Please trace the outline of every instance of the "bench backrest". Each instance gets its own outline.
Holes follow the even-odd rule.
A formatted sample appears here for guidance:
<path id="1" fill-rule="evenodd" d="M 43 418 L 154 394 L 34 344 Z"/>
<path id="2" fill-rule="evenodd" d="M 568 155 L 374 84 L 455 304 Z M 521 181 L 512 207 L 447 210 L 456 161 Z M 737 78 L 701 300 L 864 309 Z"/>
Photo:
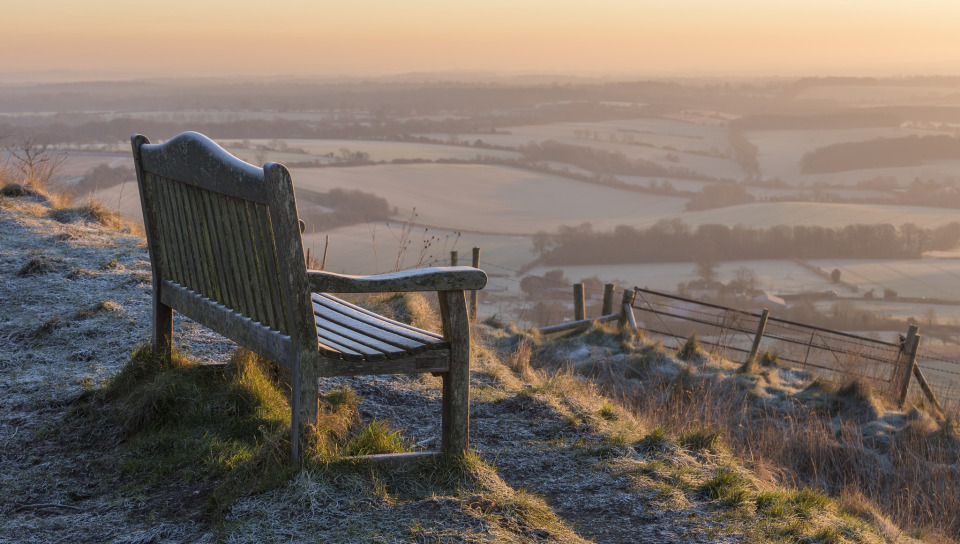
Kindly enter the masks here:
<path id="1" fill-rule="evenodd" d="M 278 362 L 289 363 L 298 344 L 317 343 L 291 175 L 283 165 L 268 162 L 262 169 L 241 161 L 201 134 L 187 131 L 162 144 L 153 145 L 142 135 L 133 136 L 133 152 L 136 164 L 146 234 L 153 268 L 155 289 L 178 292 L 160 299 L 182 301 L 180 312 Z M 264 329 L 291 339 L 283 342 L 264 334 Z M 183 301 L 188 292 L 198 300 Z"/>

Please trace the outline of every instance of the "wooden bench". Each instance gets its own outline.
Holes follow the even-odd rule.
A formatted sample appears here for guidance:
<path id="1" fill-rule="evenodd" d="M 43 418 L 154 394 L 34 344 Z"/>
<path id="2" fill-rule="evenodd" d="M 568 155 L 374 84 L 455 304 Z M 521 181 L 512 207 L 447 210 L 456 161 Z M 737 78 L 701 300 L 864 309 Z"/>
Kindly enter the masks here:
<path id="1" fill-rule="evenodd" d="M 172 309 L 291 371 L 291 448 L 296 463 L 301 425 L 316 421 L 318 410 L 318 377 L 431 372 L 442 376 L 442 452 L 459 455 L 468 448 L 470 331 L 464 291 L 484 288 L 486 273 L 471 267 L 428 268 L 371 276 L 349 276 L 307 269 L 292 181 L 287 168 L 272 162 L 259 168 L 238 159 L 201 134 L 186 131 L 166 143 L 153 145 L 143 135 L 133 135 L 132 144 L 153 278 L 153 343 L 156 351 L 169 359 L 172 346 Z M 403 292 L 437 291 L 441 311 L 442 335 L 396 322 L 328 294 L 337 293 Z"/>

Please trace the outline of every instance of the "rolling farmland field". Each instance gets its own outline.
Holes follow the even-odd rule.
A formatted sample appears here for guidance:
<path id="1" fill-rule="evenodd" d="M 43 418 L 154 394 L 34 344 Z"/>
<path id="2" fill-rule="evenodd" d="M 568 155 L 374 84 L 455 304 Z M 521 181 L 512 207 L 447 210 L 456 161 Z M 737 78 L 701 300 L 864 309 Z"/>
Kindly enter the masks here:
<path id="1" fill-rule="evenodd" d="M 902 297 L 924 297 L 960 301 L 960 259 L 924 259 L 920 260 L 813 260 L 809 262 L 825 270 L 840 269 L 842 280 L 858 286 L 862 290 L 875 289 L 875 296 L 880 297 L 884 288 L 894 289 Z"/>
<path id="2" fill-rule="evenodd" d="M 505 167 L 481 165 L 417 164 L 413 165 L 381 165 L 345 168 L 293 169 L 292 174 L 298 191 L 327 191 L 338 187 L 374 192 L 398 208 L 399 216 L 405 218 L 415 207 L 418 214 L 416 222 L 426 225 L 462 230 L 499 234 L 533 234 L 539 231 L 552 231 L 562 225 L 590 222 L 599 228 L 611 228 L 618 224 L 636 224 L 654 217 L 678 214 L 684 209 L 685 199 L 675 197 L 657 196 L 590 184 L 550 175 Z"/>
<path id="3" fill-rule="evenodd" d="M 389 141 L 318 139 L 285 139 L 284 143 L 291 149 L 299 149 L 305 151 L 306 155 L 295 153 L 302 158 L 292 160 L 312 160 L 331 153 L 336 156 L 340 155 L 342 149 L 348 149 L 353 152 L 364 152 L 369 154 L 369 160 L 377 162 L 383 161 L 387 162 L 397 159 L 422 159 L 426 160 L 449 159 L 470 160 L 482 155 L 508 159 L 517 158 L 521 155 L 516 152 L 476 148 L 465 146 Z M 251 147 L 270 144 L 272 140 L 248 140 Z M 237 152 L 253 155 L 257 150 L 250 149 L 236 149 Z M 265 151 L 269 160 L 283 160 L 273 158 L 275 151 Z"/>
<path id="4" fill-rule="evenodd" d="M 800 160 L 807 153 L 819 148 L 842 143 L 868 141 L 883 138 L 896 138 L 914 135 L 919 136 L 928 136 L 936 133 L 927 130 L 893 127 L 873 127 L 869 128 L 818 130 L 750 130 L 746 134 L 750 141 L 758 147 L 758 159 L 764 178 L 779 178 L 792 186 L 804 183 L 824 182 L 831 184 L 853 185 L 858 181 L 879 175 L 896 177 L 903 185 L 930 168 L 929 166 L 878 169 L 880 173 L 875 173 L 871 170 L 858 170 L 836 174 L 822 174 L 810 175 L 802 174 L 800 170 Z M 960 174 L 960 161 L 946 161 L 954 164 L 941 164 L 938 168 L 952 170 L 955 174 Z"/>
<path id="5" fill-rule="evenodd" d="M 710 224 L 742 225 L 753 227 L 768 227 L 778 225 L 817 225 L 827 227 L 836 227 L 853 224 L 878 224 L 889 223 L 897 226 L 906 223 L 912 223 L 920 227 L 929 228 L 960 220 L 960 210 L 890 205 L 821 203 L 813 202 L 757 202 L 747 204 L 681 214 L 680 218 L 691 225 Z"/>

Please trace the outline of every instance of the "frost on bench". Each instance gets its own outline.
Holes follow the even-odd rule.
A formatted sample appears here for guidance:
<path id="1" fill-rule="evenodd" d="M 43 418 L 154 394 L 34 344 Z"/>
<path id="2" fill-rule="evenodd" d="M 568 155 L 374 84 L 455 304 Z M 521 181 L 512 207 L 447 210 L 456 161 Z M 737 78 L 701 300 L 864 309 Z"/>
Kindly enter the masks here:
<path id="1" fill-rule="evenodd" d="M 487 275 L 471 267 L 432 268 L 372 276 L 350 276 L 306 269 L 292 180 L 287 168 L 272 162 L 260 168 L 241 161 L 201 134 L 187 131 L 162 144 L 152 144 L 141 134 L 131 137 L 153 277 L 153 340 L 155 350 L 169 358 L 172 347 L 172 311 L 177 311 L 292 372 L 292 457 L 297 461 L 300 425 L 317 420 L 318 377 L 325 376 L 434 372 L 443 378 L 442 450 L 449 455 L 465 452 L 469 442 L 469 368 L 470 334 L 464 291 L 484 288 Z M 436 291 L 441 305 L 442 336 L 382 317 L 334 297 L 328 293 L 387 292 L 397 291 Z"/>

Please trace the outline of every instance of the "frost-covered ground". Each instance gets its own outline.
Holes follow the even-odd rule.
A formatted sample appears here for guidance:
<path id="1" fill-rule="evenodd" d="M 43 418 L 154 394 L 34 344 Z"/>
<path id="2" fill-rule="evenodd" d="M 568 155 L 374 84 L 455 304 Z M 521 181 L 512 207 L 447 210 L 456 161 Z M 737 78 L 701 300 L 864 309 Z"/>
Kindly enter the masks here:
<path id="1" fill-rule="evenodd" d="M 736 472 L 751 490 L 770 486 L 727 455 L 702 454 L 672 447 L 645 449 L 634 445 L 647 433 L 628 411 L 604 398 L 580 377 L 524 372 L 520 355 L 505 364 L 494 348 L 479 345 L 473 361 L 471 440 L 482 461 L 463 484 L 434 484 L 431 469 L 379 469 L 363 466 L 332 471 L 304 470 L 274 490 L 242 497 L 216 519 L 201 514 L 214 482 L 187 479 L 146 483 L 125 477 L 124 461 L 138 454 L 119 438 L 110 441 L 71 427 L 68 415 L 81 395 L 105 382 L 121 368 L 135 345 L 149 340 L 150 276 L 144 239 L 85 222 L 60 223 L 49 218 L 45 204 L 23 198 L 0 200 L 0 487 L 0 542 L 505 542 L 747 542 L 772 535 L 752 504 L 733 506 L 710 493 L 707 484 L 723 471 Z M 331 380 L 325 387 L 340 387 L 345 380 L 360 395 L 362 419 L 388 419 L 416 446 L 433 447 L 439 435 L 439 378 L 400 376 Z M 179 347 L 202 361 L 223 362 L 234 344 L 178 317 L 174 336 Z M 835 523 L 832 510 L 824 510 L 798 534 L 814 534 L 818 527 Z M 875 530 L 861 522 L 850 529 L 861 541 L 877 541 Z"/>

